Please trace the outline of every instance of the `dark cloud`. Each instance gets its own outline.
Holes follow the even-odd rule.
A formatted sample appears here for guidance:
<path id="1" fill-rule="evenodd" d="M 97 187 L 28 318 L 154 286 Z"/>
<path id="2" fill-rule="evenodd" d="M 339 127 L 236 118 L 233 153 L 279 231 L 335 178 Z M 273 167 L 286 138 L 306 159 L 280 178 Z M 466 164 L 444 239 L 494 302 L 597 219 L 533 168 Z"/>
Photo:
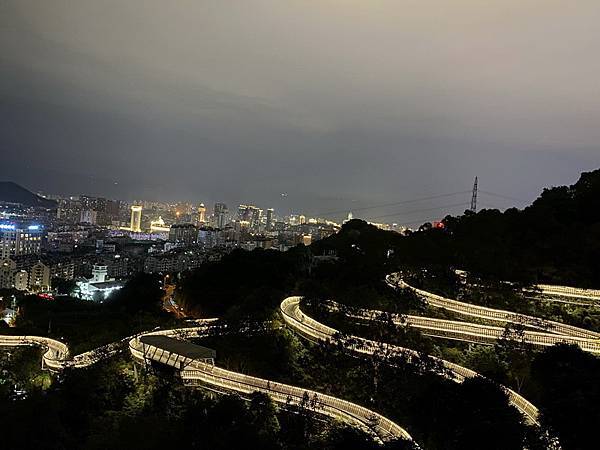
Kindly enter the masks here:
<path id="1" fill-rule="evenodd" d="M 117 197 L 247 202 L 288 210 L 328 211 L 467 189 L 476 174 L 486 190 L 529 201 L 546 185 L 573 182 L 579 172 L 600 166 L 600 89 L 597 81 L 600 7 L 596 1 L 580 1 L 568 8 L 557 0 L 422 2 L 327 0 L 322 2 L 262 0 L 240 2 L 208 1 L 52 1 L 6 0 L 0 4 L 0 176 L 46 191 L 93 193 Z M 509 199 L 488 198 L 490 206 L 509 207 Z M 455 199 L 425 203 L 422 208 L 458 203 Z M 373 216 L 395 212 L 389 208 L 373 211 Z"/>

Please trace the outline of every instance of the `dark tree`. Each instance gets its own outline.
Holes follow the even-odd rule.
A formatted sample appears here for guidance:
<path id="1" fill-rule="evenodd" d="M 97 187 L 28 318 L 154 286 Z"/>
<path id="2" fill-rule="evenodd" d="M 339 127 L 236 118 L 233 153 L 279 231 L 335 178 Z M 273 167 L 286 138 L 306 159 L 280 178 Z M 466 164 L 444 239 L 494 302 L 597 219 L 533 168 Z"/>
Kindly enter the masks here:
<path id="1" fill-rule="evenodd" d="M 565 450 L 577 450 L 598 449 L 597 433 L 600 422 L 600 372 L 600 359 L 584 351 L 573 345 L 561 344 L 549 348 L 538 355 L 532 363 L 532 377 L 539 390 L 539 404 L 543 424 L 556 432 L 562 445 Z"/>

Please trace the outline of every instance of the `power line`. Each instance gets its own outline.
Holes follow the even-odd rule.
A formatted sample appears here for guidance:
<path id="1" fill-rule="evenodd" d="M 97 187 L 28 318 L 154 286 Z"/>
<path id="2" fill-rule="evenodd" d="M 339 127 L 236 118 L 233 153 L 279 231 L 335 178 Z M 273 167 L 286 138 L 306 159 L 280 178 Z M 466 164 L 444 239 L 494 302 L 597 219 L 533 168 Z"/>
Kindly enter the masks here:
<path id="1" fill-rule="evenodd" d="M 400 212 L 393 213 L 379 216 L 371 217 L 371 219 L 379 219 L 387 217 L 401 216 L 420 212 L 424 212 L 438 210 L 446 208 L 450 208 L 462 206 L 467 206 L 471 203 L 467 202 L 462 202 L 464 203 L 460 203 L 449 205 L 442 205 L 430 208 L 421 209 L 408 211 Z"/>
<path id="2" fill-rule="evenodd" d="M 495 193 L 487 191 L 479 190 L 479 192 L 490 196 L 506 199 L 506 200 L 517 201 L 523 203 L 527 203 L 527 201 L 525 200 L 513 197 Z"/>
<path id="3" fill-rule="evenodd" d="M 396 206 L 406 204 L 417 203 L 421 201 L 433 200 L 435 199 L 454 196 L 456 195 L 469 193 L 471 191 L 461 191 L 457 192 L 436 195 L 427 197 L 423 197 L 391 203 L 379 204 L 365 207 L 357 208 L 350 208 L 342 210 L 331 211 L 311 214 L 312 216 L 317 217 L 321 217 L 329 215 L 340 214 L 348 212 L 349 210 L 353 211 L 362 211 L 371 209 L 382 208 L 392 206 Z"/>

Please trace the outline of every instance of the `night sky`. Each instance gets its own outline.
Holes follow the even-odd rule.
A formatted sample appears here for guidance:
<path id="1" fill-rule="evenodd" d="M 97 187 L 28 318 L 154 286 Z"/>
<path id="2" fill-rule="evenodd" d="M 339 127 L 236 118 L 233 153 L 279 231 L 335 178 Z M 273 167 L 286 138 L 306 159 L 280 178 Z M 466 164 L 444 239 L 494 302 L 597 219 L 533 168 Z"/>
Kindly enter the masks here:
<path id="1" fill-rule="evenodd" d="M 474 176 L 479 175 L 481 189 L 515 199 L 480 195 L 481 206 L 523 206 L 536 197 L 543 186 L 573 183 L 581 172 L 600 167 L 600 2 L 596 0 L 559 1 L 551 0 L 381 0 L 213 0 L 129 0 L 125 1 L 1 0 L 0 11 L 0 180 L 11 180 L 48 193 L 86 193 L 126 199 L 182 200 L 226 203 L 253 202 L 286 213 L 292 210 L 314 213 L 355 208 L 471 189 Z M 445 212 L 461 212 L 469 193 L 414 204 L 368 210 L 362 216 L 375 217 L 403 212 L 405 221 L 434 216 L 436 207 Z"/>

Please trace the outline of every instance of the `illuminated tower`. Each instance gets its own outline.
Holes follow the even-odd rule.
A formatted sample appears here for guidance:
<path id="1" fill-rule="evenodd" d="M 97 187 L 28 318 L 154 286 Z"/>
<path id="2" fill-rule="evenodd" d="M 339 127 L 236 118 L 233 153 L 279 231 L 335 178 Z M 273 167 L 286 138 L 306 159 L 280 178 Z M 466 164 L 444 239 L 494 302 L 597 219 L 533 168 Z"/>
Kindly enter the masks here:
<path id="1" fill-rule="evenodd" d="M 206 221 L 206 209 L 203 203 L 201 203 L 198 208 L 198 225 L 203 225 Z"/>
<path id="2" fill-rule="evenodd" d="M 94 264 L 93 266 L 92 273 L 92 282 L 96 283 L 97 282 L 105 282 L 108 274 L 107 266 L 105 265 L 98 265 Z"/>
<path id="3" fill-rule="evenodd" d="M 141 232 L 141 222 L 142 210 L 142 206 L 136 205 L 132 205 L 131 208 L 131 223 L 130 228 L 132 232 Z"/>
<path id="4" fill-rule="evenodd" d="M 271 230 L 273 226 L 273 220 L 274 210 L 273 208 L 269 208 L 266 212 L 266 228 L 267 230 Z"/>

